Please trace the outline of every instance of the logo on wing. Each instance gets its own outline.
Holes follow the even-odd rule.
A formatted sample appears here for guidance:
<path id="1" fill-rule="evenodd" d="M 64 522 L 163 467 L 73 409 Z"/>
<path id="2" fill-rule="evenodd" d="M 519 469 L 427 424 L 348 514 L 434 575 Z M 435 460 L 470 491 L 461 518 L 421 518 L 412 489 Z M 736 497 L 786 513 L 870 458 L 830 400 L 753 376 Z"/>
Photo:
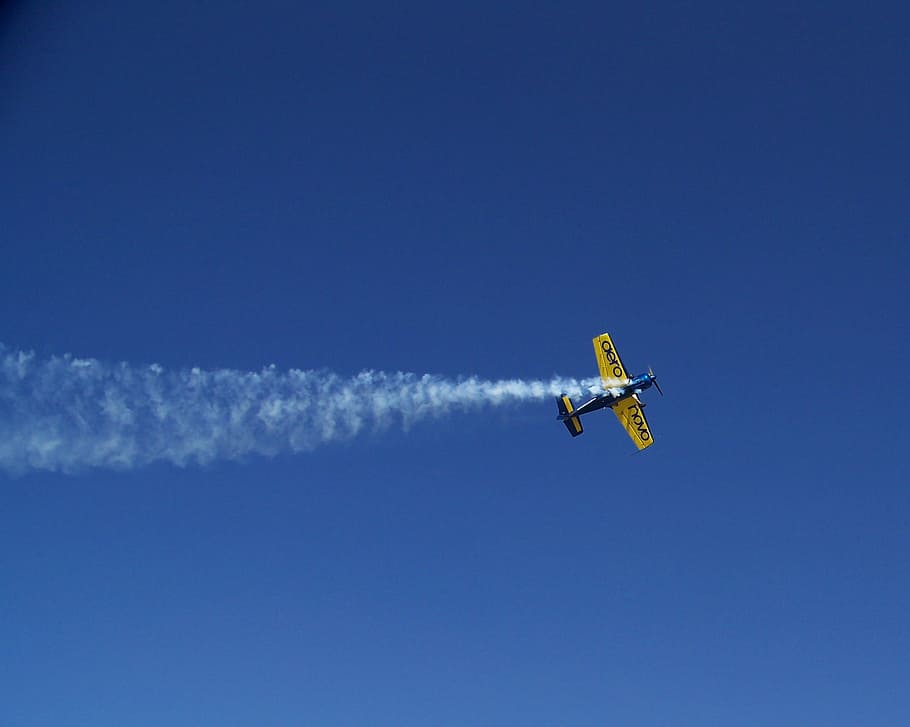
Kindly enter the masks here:
<path id="1" fill-rule="evenodd" d="M 628 417 L 630 422 L 635 429 L 641 442 L 646 442 L 650 440 L 651 436 L 646 423 L 640 409 L 637 405 L 631 405 L 628 409 Z"/>
<path id="2" fill-rule="evenodd" d="M 622 378 L 624 373 L 616 353 L 609 339 L 604 339 L 601 343 L 601 348 L 607 363 L 610 368 L 611 372 L 615 378 Z"/>

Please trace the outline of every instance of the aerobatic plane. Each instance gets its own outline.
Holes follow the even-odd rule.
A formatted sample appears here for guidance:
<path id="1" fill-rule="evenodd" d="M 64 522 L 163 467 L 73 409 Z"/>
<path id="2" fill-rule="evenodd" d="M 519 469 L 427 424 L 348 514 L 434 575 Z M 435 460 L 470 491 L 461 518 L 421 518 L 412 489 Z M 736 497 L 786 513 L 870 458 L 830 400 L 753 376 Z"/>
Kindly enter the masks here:
<path id="1" fill-rule="evenodd" d="M 618 354 L 608 333 L 604 333 L 592 339 L 602 382 L 602 391 L 592 386 L 591 393 L 593 397 L 577 408 L 566 394 L 557 398 L 558 419 L 563 422 L 573 438 L 583 433 L 580 417 L 590 412 L 608 407 L 612 409 L 623 427 L 640 450 L 647 448 L 653 443 L 653 437 L 643 411 L 645 406 L 638 395 L 653 385 L 663 395 L 653 371 L 630 377 Z"/>

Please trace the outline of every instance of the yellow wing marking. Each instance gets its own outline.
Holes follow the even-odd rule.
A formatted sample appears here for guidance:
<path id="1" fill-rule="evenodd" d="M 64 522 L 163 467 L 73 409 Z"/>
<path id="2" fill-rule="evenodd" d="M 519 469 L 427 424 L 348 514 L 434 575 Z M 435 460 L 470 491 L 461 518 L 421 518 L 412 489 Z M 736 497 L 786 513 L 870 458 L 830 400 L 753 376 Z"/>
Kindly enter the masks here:
<path id="1" fill-rule="evenodd" d="M 604 333 L 593 339 L 593 344 L 601 377 L 605 386 L 615 385 L 619 383 L 624 383 L 628 378 L 628 374 L 608 333 Z"/>
<path id="2" fill-rule="evenodd" d="M 612 407 L 613 410 L 623 427 L 635 443 L 638 449 L 641 450 L 653 444 L 653 437 L 643 411 L 642 405 L 634 398 L 629 398 L 621 401 Z"/>

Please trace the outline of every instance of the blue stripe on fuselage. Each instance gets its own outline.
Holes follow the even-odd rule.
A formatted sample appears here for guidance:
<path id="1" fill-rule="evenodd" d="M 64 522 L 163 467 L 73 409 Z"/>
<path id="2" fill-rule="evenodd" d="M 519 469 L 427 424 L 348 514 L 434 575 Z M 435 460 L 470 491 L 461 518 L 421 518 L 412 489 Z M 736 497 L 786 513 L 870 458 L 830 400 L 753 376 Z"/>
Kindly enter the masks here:
<path id="1" fill-rule="evenodd" d="M 631 378 L 627 384 L 607 389 L 575 408 L 573 415 L 577 416 L 601 409 L 612 405 L 650 387 L 654 379 L 646 373 Z"/>

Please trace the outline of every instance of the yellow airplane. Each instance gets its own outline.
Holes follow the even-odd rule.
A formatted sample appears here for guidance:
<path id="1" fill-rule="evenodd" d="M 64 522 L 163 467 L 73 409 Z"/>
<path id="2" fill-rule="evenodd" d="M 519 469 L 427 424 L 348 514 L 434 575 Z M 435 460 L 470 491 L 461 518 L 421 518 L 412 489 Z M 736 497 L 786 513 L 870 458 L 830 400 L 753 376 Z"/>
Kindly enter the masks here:
<path id="1" fill-rule="evenodd" d="M 580 416 L 606 407 L 611 408 L 640 451 L 653 444 L 653 437 L 643 411 L 645 405 L 639 398 L 640 393 L 653 385 L 663 395 L 652 369 L 646 373 L 630 377 L 625 368 L 608 333 L 604 333 L 592 339 L 602 381 L 602 392 L 592 388 L 593 398 L 576 408 L 567 394 L 556 398 L 559 411 L 557 419 L 564 423 L 573 438 L 583 433 Z"/>

